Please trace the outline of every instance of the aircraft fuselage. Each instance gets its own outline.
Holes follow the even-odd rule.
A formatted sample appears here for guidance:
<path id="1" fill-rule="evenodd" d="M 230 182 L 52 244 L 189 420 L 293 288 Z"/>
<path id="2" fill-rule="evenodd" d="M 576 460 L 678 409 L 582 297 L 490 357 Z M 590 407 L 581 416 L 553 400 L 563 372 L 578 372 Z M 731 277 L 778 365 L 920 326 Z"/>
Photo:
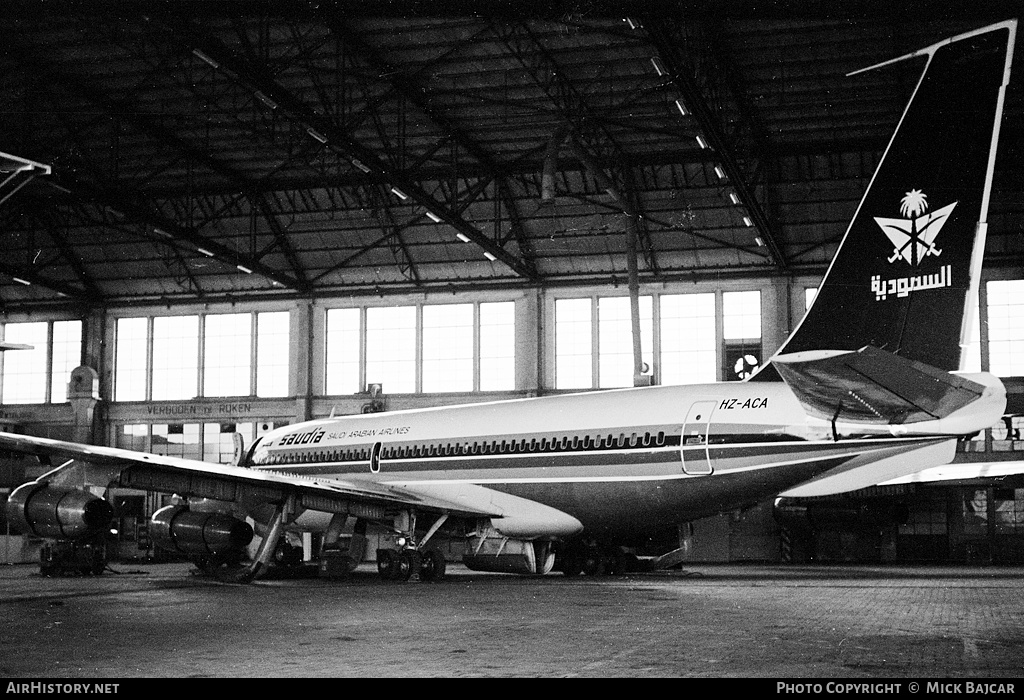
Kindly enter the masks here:
<path id="1" fill-rule="evenodd" d="M 550 506 L 578 519 L 589 534 L 637 535 L 752 503 L 869 455 L 895 454 L 943 439 L 895 437 L 884 426 L 856 426 L 856 434 L 834 434 L 832 424 L 808 416 L 784 383 L 721 383 L 717 384 L 638 388 L 325 419 L 279 429 L 265 436 L 252 452 L 251 467 L 349 480 L 366 479 L 433 493 L 450 485 L 474 484 Z"/>

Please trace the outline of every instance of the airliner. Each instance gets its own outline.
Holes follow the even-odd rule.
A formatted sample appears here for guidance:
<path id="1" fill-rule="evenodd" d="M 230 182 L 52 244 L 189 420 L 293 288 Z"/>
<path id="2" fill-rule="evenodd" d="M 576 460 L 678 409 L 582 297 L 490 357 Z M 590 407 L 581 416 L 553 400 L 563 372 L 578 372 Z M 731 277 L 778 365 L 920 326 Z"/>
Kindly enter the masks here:
<path id="1" fill-rule="evenodd" d="M 556 570 L 568 575 L 599 570 L 616 546 L 704 517 L 782 495 L 809 496 L 851 491 L 950 463 L 958 441 L 996 424 L 1006 409 L 1005 389 L 993 374 L 958 371 L 978 291 L 996 149 L 1016 30 L 1015 19 L 956 36 L 871 68 L 915 58 L 924 66 L 911 97 L 805 317 L 764 367 L 744 381 L 684 386 L 656 386 L 320 419 L 276 429 L 260 437 L 233 466 L 14 434 L 0 434 L 0 448 L 33 455 L 60 466 L 12 492 L 7 515 L 26 532 L 67 542 L 86 541 L 108 527 L 113 508 L 83 488 L 85 484 L 173 493 L 187 500 L 155 512 L 149 528 L 156 543 L 192 557 L 205 569 L 228 580 L 249 582 L 264 574 L 293 532 L 322 532 L 321 565 L 345 573 L 365 558 L 367 527 L 384 534 L 375 560 L 385 579 L 437 580 L 447 565 L 439 543 L 456 537 L 464 546 L 463 563 L 473 570 L 541 575 Z M 251 521 L 261 539 L 250 558 L 241 555 L 254 536 Z"/>

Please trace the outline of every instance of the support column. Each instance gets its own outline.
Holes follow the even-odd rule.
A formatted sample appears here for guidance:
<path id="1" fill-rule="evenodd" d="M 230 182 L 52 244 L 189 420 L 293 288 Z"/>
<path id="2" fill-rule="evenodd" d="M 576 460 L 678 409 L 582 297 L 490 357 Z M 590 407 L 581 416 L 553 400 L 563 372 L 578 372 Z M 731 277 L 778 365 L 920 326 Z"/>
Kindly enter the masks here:
<path id="1" fill-rule="evenodd" d="M 292 374 L 291 381 L 296 399 L 295 406 L 295 420 L 300 422 L 310 420 L 312 416 L 313 384 L 311 373 L 312 365 L 312 350 L 315 340 L 312 301 L 301 301 L 296 304 L 292 315 L 290 351 L 292 362 Z"/>
<path id="2" fill-rule="evenodd" d="M 93 368 L 86 366 L 79 366 L 72 371 L 68 389 L 68 397 L 74 417 L 73 432 L 72 440 L 79 443 L 94 444 L 94 428 L 95 408 L 99 401 L 99 375 Z"/>

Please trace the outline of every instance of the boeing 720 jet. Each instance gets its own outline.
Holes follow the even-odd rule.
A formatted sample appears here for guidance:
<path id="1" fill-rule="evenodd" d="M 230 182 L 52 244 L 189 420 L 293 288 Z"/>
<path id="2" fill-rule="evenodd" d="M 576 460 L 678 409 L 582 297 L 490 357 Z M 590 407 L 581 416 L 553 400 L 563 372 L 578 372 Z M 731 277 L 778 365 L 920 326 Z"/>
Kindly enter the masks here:
<path id="1" fill-rule="evenodd" d="M 88 537 L 108 526 L 110 505 L 79 487 L 85 483 L 179 494 L 192 502 L 160 509 L 150 524 L 153 539 L 237 580 L 251 580 L 265 570 L 288 532 L 322 531 L 325 553 L 337 548 L 341 532 L 356 532 L 338 558 L 348 570 L 364 558 L 359 536 L 372 526 L 388 534 L 377 554 L 378 568 L 386 578 L 439 578 L 446 563 L 435 544 L 443 538 L 461 538 L 470 569 L 530 574 L 577 573 L 609 546 L 779 495 L 820 495 L 862 488 L 952 461 L 957 441 L 996 424 L 1005 411 L 1005 388 L 992 374 L 959 372 L 961 351 L 978 290 L 999 127 L 1013 50 L 1016 20 L 956 36 L 882 65 L 914 57 L 924 64 L 918 83 L 807 314 L 783 345 L 756 374 L 743 382 L 637 388 L 428 409 L 327 418 L 276 429 L 257 440 L 235 466 L 2 433 L 0 447 L 65 464 L 12 492 L 7 513 L 27 532 L 58 539 Z M 240 556 L 253 535 L 249 520 L 263 539 L 250 563 Z"/>

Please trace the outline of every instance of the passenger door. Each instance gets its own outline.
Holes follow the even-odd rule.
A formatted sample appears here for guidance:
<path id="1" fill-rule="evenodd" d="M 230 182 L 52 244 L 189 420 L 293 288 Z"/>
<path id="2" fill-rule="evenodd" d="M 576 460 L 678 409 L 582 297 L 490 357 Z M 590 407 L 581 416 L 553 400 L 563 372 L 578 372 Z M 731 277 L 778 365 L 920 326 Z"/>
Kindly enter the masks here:
<path id="1" fill-rule="evenodd" d="M 712 415 L 717 404 L 717 400 L 701 400 L 693 403 L 688 410 L 683 427 L 680 446 L 682 465 L 684 473 L 694 475 L 710 475 L 713 471 L 708 448 Z"/>

